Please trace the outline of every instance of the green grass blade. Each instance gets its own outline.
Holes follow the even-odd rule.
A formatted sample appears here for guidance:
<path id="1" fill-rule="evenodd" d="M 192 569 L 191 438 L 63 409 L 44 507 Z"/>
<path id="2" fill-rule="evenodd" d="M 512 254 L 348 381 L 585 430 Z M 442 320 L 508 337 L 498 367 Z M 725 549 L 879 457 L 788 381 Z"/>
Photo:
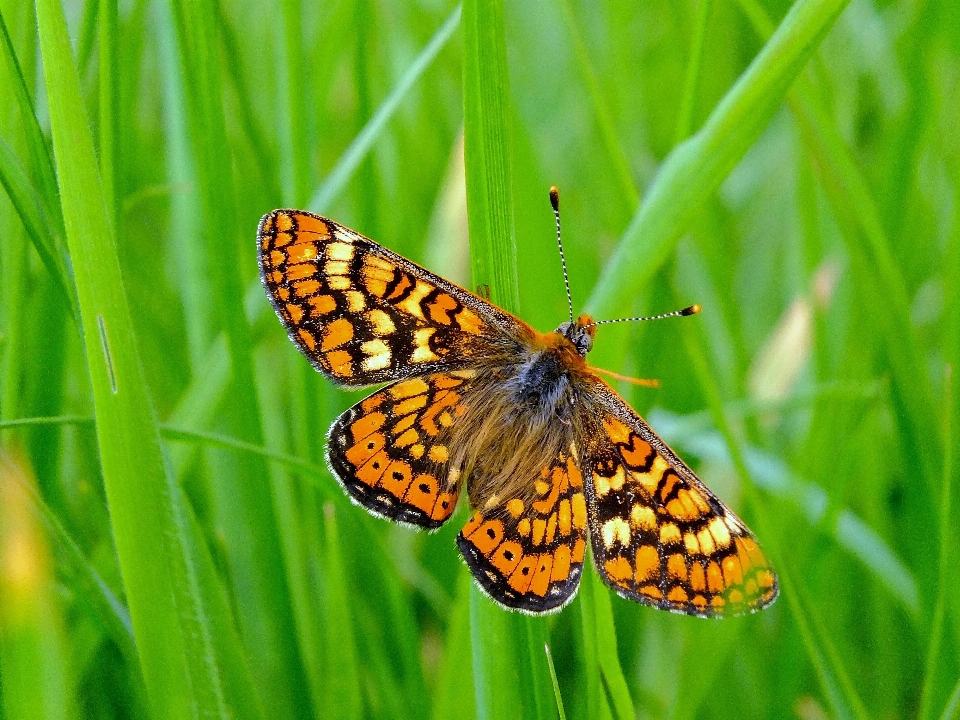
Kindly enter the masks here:
<path id="1" fill-rule="evenodd" d="M 253 247 L 257 215 L 237 202 L 230 144 L 222 95 L 221 70 L 217 43 L 216 2 L 176 0 L 173 4 L 193 163 L 197 175 L 207 275 L 196 289 L 201 292 L 215 323 L 226 335 L 231 367 L 230 402 L 222 407 L 222 421 L 236 438 L 257 445 L 263 445 L 263 423 L 257 398 L 259 390 L 253 362 L 253 340 L 244 305 L 244 286 L 254 262 Z M 300 653 L 290 649 L 296 647 L 296 634 L 275 505 L 266 464 L 256 457 L 237 465 L 231 456 L 212 453 L 211 493 L 214 511 L 224 531 L 224 546 L 231 569 L 230 580 L 240 631 L 251 671 L 259 681 L 256 688 L 265 709 L 280 717 L 300 717 L 312 714 L 309 695 L 299 691 L 306 684 Z"/>
<path id="2" fill-rule="evenodd" d="M 432 720 L 444 720 L 448 718 L 461 718 L 471 720 L 476 717 L 476 708 L 472 668 L 470 607 L 471 597 L 474 591 L 472 578 L 465 567 L 459 565 L 456 586 L 456 595 L 449 613 L 443 656 L 433 695 Z"/>
<path id="3" fill-rule="evenodd" d="M 473 1 L 463 4 L 464 75 L 464 144 L 468 219 L 473 282 L 488 284 L 497 305 L 516 312 L 519 302 L 511 188 L 509 124 L 509 88 L 502 2 L 485 3 Z M 547 638 L 541 620 L 504 612 L 474 587 L 470 599 L 471 636 L 473 645 L 473 667 L 478 719 L 489 720 L 512 717 L 546 717 L 548 710 L 545 698 L 550 698 L 549 671 L 540 649 Z"/>
<path id="4" fill-rule="evenodd" d="M 614 121 L 587 47 L 582 35 L 582 27 L 574 13 L 569 0 L 561 0 L 560 5 L 568 31 L 573 42 L 576 58 L 588 90 L 595 119 L 599 127 L 608 159 L 617 178 L 620 192 L 632 214 L 640 199 L 640 194 L 617 135 Z"/>
<path id="5" fill-rule="evenodd" d="M 792 7 L 771 39 L 711 114 L 703 127 L 688 140 L 673 150 L 660 169 L 657 177 L 609 261 L 587 304 L 587 311 L 598 318 L 616 317 L 649 282 L 655 271 L 662 266 L 675 244 L 695 215 L 757 138 L 781 103 L 796 77 L 850 0 L 799 0 Z"/>
<path id="6" fill-rule="evenodd" d="M 960 680 L 959 678 L 940 716 L 940 720 L 953 720 L 957 715 L 957 711 L 960 706 Z"/>
<path id="7" fill-rule="evenodd" d="M 566 716 L 555 668 L 550 650 L 549 645 L 545 643 L 544 649 L 548 662 L 552 684 L 558 712 L 560 720 L 566 720 Z"/>
<path id="8" fill-rule="evenodd" d="M 514 228 L 508 107 L 509 89 L 502 1 L 489 3 L 470 2 L 464 5 L 463 37 L 464 59 L 464 148 L 472 275 L 474 283 L 488 285 L 495 302 L 509 312 L 518 312 L 519 296 L 516 271 L 517 255 Z"/>
<path id="9" fill-rule="evenodd" d="M 57 542 L 67 558 L 65 571 L 83 591 L 84 603 L 89 604 L 98 618 L 108 629 L 110 636 L 130 662 L 136 662 L 137 656 L 132 624 L 128 610 L 89 561 L 55 513 L 46 503 L 34 487 L 29 482 L 21 482 L 21 488 L 28 497 L 51 537 Z"/>
<path id="10" fill-rule="evenodd" d="M 99 163 L 104 199 L 111 224 L 116 225 L 116 163 L 118 115 L 117 103 L 118 99 L 117 67 L 118 55 L 118 15 L 117 0 L 99 0 L 98 24 L 99 40 Z"/>
<path id="11" fill-rule="evenodd" d="M 699 86 L 703 62 L 705 37 L 708 27 L 713 5 L 713 0 L 699 0 L 697 5 L 695 29 L 688 58 L 687 70 L 684 81 L 684 86 L 675 137 L 677 145 L 688 137 L 693 127 L 693 109 Z"/>
<path id="12" fill-rule="evenodd" d="M 299 0 L 281 0 L 282 28 L 282 41 L 276 44 L 278 57 L 277 62 L 282 110 L 278 125 L 281 133 L 281 161 L 284 205 L 291 207 L 301 207 L 307 200 L 312 186 L 310 160 L 311 155 L 306 122 L 311 103 L 307 93 L 308 84 L 304 86 L 305 73 L 302 10 Z"/>
<path id="13" fill-rule="evenodd" d="M 0 180 L 24 227 L 35 248 L 49 270 L 68 304 L 74 317 L 79 321 L 79 308 L 73 281 L 64 254 L 61 250 L 62 241 L 54 220 L 47 211 L 42 198 L 33 186 L 28 175 L 20 164 L 13 151 L 3 138 L 0 138 Z"/>
<path id="14" fill-rule="evenodd" d="M 762 513 L 755 485 L 742 452 L 740 444 L 725 416 L 719 388 L 704 350 L 705 342 L 692 323 L 684 326 L 684 343 L 705 396 L 714 421 L 723 436 L 746 495 L 752 506 L 757 509 L 755 521 L 758 534 L 781 577 L 781 594 L 786 598 L 802 636 L 810 660 L 816 670 L 837 717 L 845 717 L 852 711 L 859 720 L 865 720 L 869 717 L 849 675 L 824 628 L 816 610 L 803 596 L 800 587 L 794 584 L 786 559 L 773 543 L 773 533 L 767 532 L 768 522 Z"/>
<path id="15" fill-rule="evenodd" d="M 116 546 L 145 682 L 157 717 L 188 718 L 202 714 L 223 718 L 231 712 L 246 716 L 249 712 L 227 684 L 234 675 L 215 648 L 227 645 L 229 620 L 211 609 L 198 585 L 210 580 L 211 567 L 196 564 L 198 549 L 189 533 L 178 489 L 170 483 L 164 467 L 158 432 L 137 351 L 114 242 L 103 199 L 92 142 L 62 9 L 56 0 L 38 0 L 37 14 L 58 177 L 68 244 L 73 261 L 84 332 L 85 348 L 97 419 L 97 439 Z"/>
<path id="16" fill-rule="evenodd" d="M 333 504 L 327 504 L 324 509 L 325 546 L 326 564 L 325 571 L 326 601 L 325 626 L 328 632 L 324 651 L 326 658 L 325 666 L 326 702 L 323 717 L 333 720 L 353 720 L 361 717 L 362 707 L 360 692 L 360 681 L 353 615 L 349 598 L 351 585 L 346 575 L 336 514 Z"/>
<path id="17" fill-rule="evenodd" d="M 498 720 L 502 718 L 527 717 L 523 691 L 520 652 L 517 641 L 518 633 L 524 632 L 522 619 L 492 603 L 476 586 L 472 584 L 470 595 L 470 620 L 474 690 L 476 702 L 476 713 L 478 720 Z"/>
<path id="18" fill-rule="evenodd" d="M 583 667 L 583 690 L 584 704 L 591 716 L 604 720 L 612 720 L 612 714 L 604 690 L 601 673 L 601 663 L 599 657 L 601 650 L 598 646 L 597 617 L 595 597 L 598 592 L 607 593 L 593 567 L 592 552 L 589 552 L 590 559 L 584 562 L 587 577 L 582 577 L 576 603 L 579 605 L 580 627 Z"/>
<path id="19" fill-rule="evenodd" d="M 953 435 L 952 419 L 953 407 L 952 368 L 948 366 L 943 390 L 944 402 L 943 418 L 945 450 L 943 461 L 943 476 L 939 506 L 940 510 L 939 527 L 939 550 L 937 568 L 938 578 L 933 617 L 931 623 L 918 718 L 924 720 L 930 715 L 932 704 L 932 697 L 937 671 L 949 579 L 949 564 L 951 533 L 950 519 L 951 515 L 953 459 L 952 439 Z"/>
<path id="20" fill-rule="evenodd" d="M 8 29 L 0 12 L 0 33 L 3 43 L 3 51 L 11 73 L 11 84 L 20 116 L 33 172 L 36 174 L 40 196 L 52 213 L 59 213 L 59 206 L 56 202 L 58 191 L 52 158 L 34 109 L 29 90 Z M 58 224 L 62 224 L 62 219 L 57 215 Z"/>
<path id="21" fill-rule="evenodd" d="M 58 720 L 75 716 L 70 687 L 70 678 L 63 634 L 64 619 L 56 591 L 50 554 L 26 488 L 31 482 L 20 463 L 0 450 L 0 566 L 5 570 L 0 575 L 0 673 L 3 679 L 2 706 L 7 718 L 22 720 Z"/>
<path id="22" fill-rule="evenodd" d="M 604 682 L 618 720 L 631 720 L 636 717 L 633 703 L 623 671 L 621 667 L 611 603 L 611 593 L 602 583 L 597 573 L 591 571 L 589 580 L 593 586 L 592 598 L 594 607 L 594 617 L 597 646 L 597 657 Z"/>
<path id="23" fill-rule="evenodd" d="M 339 158 L 335 166 L 314 193 L 308 205 L 309 210 L 320 213 L 328 212 L 332 203 L 345 187 L 408 92 L 431 63 L 459 26 L 462 8 L 458 6 L 414 59 L 391 92 L 356 137 Z"/>

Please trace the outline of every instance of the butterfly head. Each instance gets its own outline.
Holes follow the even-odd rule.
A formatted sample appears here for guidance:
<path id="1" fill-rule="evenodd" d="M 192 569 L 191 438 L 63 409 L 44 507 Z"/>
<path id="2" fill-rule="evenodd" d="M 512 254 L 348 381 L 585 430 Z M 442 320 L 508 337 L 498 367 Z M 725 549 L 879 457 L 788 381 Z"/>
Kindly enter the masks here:
<path id="1" fill-rule="evenodd" d="M 592 317 L 583 313 L 577 318 L 575 322 L 564 322 L 554 331 L 565 338 L 573 345 L 580 357 L 585 357 L 592 348 L 593 343 L 593 339 L 596 333 L 596 326 Z"/>

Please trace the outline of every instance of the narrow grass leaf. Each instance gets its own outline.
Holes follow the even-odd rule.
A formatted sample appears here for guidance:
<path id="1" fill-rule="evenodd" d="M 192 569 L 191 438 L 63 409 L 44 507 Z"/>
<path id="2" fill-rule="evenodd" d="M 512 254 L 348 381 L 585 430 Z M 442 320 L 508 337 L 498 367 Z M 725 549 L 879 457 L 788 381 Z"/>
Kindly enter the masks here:
<path id="1" fill-rule="evenodd" d="M 349 599 L 351 584 L 345 573 L 340 534 L 333 503 L 324 506 L 325 523 L 325 575 L 326 603 L 325 624 L 327 635 L 324 651 L 326 656 L 325 669 L 326 701 L 324 717 L 334 720 L 353 720 L 362 716 L 359 669 L 353 616 Z"/>
<path id="2" fill-rule="evenodd" d="M 182 718 L 249 714 L 233 695 L 226 696 L 220 658 L 214 649 L 231 621 L 211 614 L 197 585 L 204 568 L 193 564 L 194 543 L 187 535 L 177 489 L 169 480 L 164 467 L 159 436 L 136 347 L 116 251 L 103 200 L 94 151 L 62 8 L 57 0 L 38 0 L 36 7 L 60 192 L 68 245 L 73 262 L 84 330 L 85 349 L 97 419 L 97 439 L 115 541 L 145 682 L 157 717 Z"/>
<path id="3" fill-rule="evenodd" d="M 99 0 L 98 26 L 99 36 L 99 163 L 104 199 L 108 217 L 112 225 L 116 226 L 116 184 L 117 164 L 116 153 L 119 145 L 117 141 L 118 113 L 118 37 L 118 15 L 117 0 Z"/>
<path id="4" fill-rule="evenodd" d="M 660 268 L 695 215 L 753 143 L 767 124 L 806 62 L 850 0 L 799 0 L 792 7 L 771 39 L 711 114 L 702 128 L 689 139 L 675 148 L 664 162 L 653 184 L 609 261 L 587 304 L 587 311 L 597 317 L 612 317 L 646 286 L 656 270 Z"/>
<path id="5" fill-rule="evenodd" d="M 604 681 L 617 717 L 621 720 L 631 720 L 636 717 L 627 682 L 621 667 L 611 603 L 611 592 L 601 583 L 598 573 L 589 573 L 593 589 L 592 596 L 594 608 L 598 660 Z"/>
<path id="6" fill-rule="evenodd" d="M 35 112 L 28 87 L 9 32 L 1 12 L 0 14 L 0 32 L 2 36 L 3 52 L 10 70 L 10 83 L 20 116 L 31 164 L 31 168 L 35 175 L 39 193 L 46 207 L 51 214 L 55 214 L 58 225 L 62 225 L 62 219 L 59 215 L 58 192 L 52 157 Z M 66 252 L 61 243 L 62 255 Z"/>
<path id="7" fill-rule="evenodd" d="M 469 720 L 476 717 L 476 708 L 472 668 L 470 607 L 473 581 L 467 568 L 460 565 L 456 583 L 456 595 L 448 616 L 442 659 L 433 695 L 432 720 L 445 720 L 449 718 L 461 718 Z"/>
<path id="8" fill-rule="evenodd" d="M 564 708 L 561 694 L 554 664 L 552 656 L 550 651 L 549 644 L 545 644 L 544 649 L 547 659 L 557 708 L 560 720 L 566 720 L 566 714 Z"/>
<path id="9" fill-rule="evenodd" d="M 231 371 L 230 402 L 223 407 L 222 420 L 236 438 L 257 445 L 263 445 L 263 424 L 258 403 L 258 383 L 253 364 L 254 343 L 244 308 L 244 269 L 252 267 L 255 223 L 242 232 L 237 218 L 244 217 L 237 202 L 231 152 L 222 97 L 221 68 L 217 46 L 216 3 L 211 0 L 174 0 L 173 5 L 193 160 L 197 173 L 207 274 L 203 288 L 214 321 L 223 329 L 229 351 Z M 297 643 L 288 583 L 284 570 L 280 532 L 266 464 L 256 456 L 238 466 L 230 456 L 213 454 L 211 485 L 214 511 L 222 524 L 225 546 L 232 572 L 229 577 L 242 638 L 252 673 L 260 680 L 256 687 L 265 708 L 279 716 L 301 717 L 312 713 L 308 695 L 299 691 L 307 682 L 299 653 L 289 651 Z"/>
<path id="10" fill-rule="evenodd" d="M 787 561 L 772 543 L 773 533 L 767 531 L 768 523 L 762 512 L 761 503 L 738 441 L 724 415 L 721 395 L 704 350 L 705 343 L 694 324 L 684 325 L 684 343 L 715 423 L 725 439 L 733 462 L 747 498 L 756 510 L 755 522 L 759 536 L 765 543 L 769 554 L 781 577 L 781 591 L 787 600 L 800 630 L 810 660 L 818 672 L 824 689 L 838 718 L 845 716 L 852 711 L 859 720 L 866 720 L 868 715 L 843 663 L 818 618 L 817 610 L 803 599 L 801 588 L 792 582 Z M 837 692 L 843 692 L 843 699 Z"/>
<path id="11" fill-rule="evenodd" d="M 641 198 L 617 134 L 614 120 L 582 34 L 582 25 L 576 17 L 569 0 L 560 0 L 560 7 L 573 44 L 577 62 L 588 90 L 594 116 L 599 128 L 608 159 L 617 178 L 620 191 L 632 214 Z M 708 3 L 713 0 L 703 0 Z"/>
<path id="12" fill-rule="evenodd" d="M 25 720 L 56 720 L 75 717 L 68 662 L 63 633 L 64 620 L 56 592 L 50 552 L 25 487 L 32 483 L 21 462 L 0 449 L 0 566 L 5 570 L 0 575 L 0 669 L 3 679 L 2 705 L 7 717 Z"/>
<path id="13" fill-rule="evenodd" d="M 312 211 L 320 213 L 327 212 L 335 199 L 347 184 L 374 143 L 409 91 L 451 37 L 460 23 L 461 9 L 459 4 L 405 71 L 396 85 L 364 127 L 339 158 L 335 166 L 314 193 L 308 205 Z"/>
<path id="14" fill-rule="evenodd" d="M 499 0 L 489 3 L 470 0 L 463 7 L 463 48 L 464 146 L 471 263 L 474 284 L 487 284 L 497 304 L 514 313 L 519 307 L 511 183 L 511 147 L 509 137 L 509 87 L 503 5 Z M 519 717 L 541 717 L 546 710 L 544 698 L 550 697 L 549 672 L 540 649 L 546 639 L 541 619 L 532 619 L 503 611 L 474 588 L 470 600 L 471 634 L 473 645 L 473 666 L 478 719 L 485 720 Z"/>
<path id="15" fill-rule="evenodd" d="M 952 368 L 948 365 L 945 376 L 943 417 L 945 449 L 943 461 L 943 476 L 939 506 L 940 510 L 939 527 L 939 549 L 937 569 L 938 578 L 933 617 L 931 622 L 924 676 L 920 699 L 919 720 L 925 720 L 930 714 L 932 703 L 932 697 L 937 671 L 950 571 L 949 566 L 951 531 L 950 519 L 952 496 L 953 451 L 952 440 L 953 432 L 952 421 L 953 407 Z"/>
<path id="16" fill-rule="evenodd" d="M 41 196 L 37 191 L 13 151 L 4 139 L 0 137 L 0 181 L 19 216 L 27 234 L 57 285 L 69 307 L 74 318 L 79 322 L 79 307 L 71 274 L 55 219 L 49 214 Z"/>
<path id="17" fill-rule="evenodd" d="M 692 130 L 693 116 L 693 109 L 700 83 L 700 78 L 703 67 L 704 44 L 713 5 L 713 0 L 699 0 L 697 5 L 695 25 L 689 53 L 681 103 L 677 123 L 675 139 L 678 144 L 687 138 Z"/>
<path id="18" fill-rule="evenodd" d="M 580 612 L 581 628 L 580 626 L 584 680 L 584 698 L 585 706 L 592 717 L 600 718 L 600 720 L 612 720 L 612 715 L 604 690 L 601 674 L 601 662 L 599 658 L 598 638 L 596 622 L 597 616 L 595 604 L 595 597 L 598 592 L 606 592 L 597 574 L 590 567 L 581 579 L 581 584 L 577 598 Z M 588 553 L 591 559 L 584 562 L 585 566 L 592 565 L 592 553 Z"/>

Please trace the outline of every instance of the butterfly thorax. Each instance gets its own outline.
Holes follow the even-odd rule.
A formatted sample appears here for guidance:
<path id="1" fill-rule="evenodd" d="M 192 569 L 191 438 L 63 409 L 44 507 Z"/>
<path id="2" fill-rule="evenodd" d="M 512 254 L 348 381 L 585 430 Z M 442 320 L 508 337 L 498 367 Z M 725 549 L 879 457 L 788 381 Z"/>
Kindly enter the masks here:
<path id="1" fill-rule="evenodd" d="M 575 322 L 567 322 L 563 323 L 556 329 L 555 333 L 560 335 L 569 341 L 574 347 L 582 359 L 586 356 L 592 348 L 593 340 L 596 333 L 596 326 L 591 316 L 584 314 L 579 316 Z"/>

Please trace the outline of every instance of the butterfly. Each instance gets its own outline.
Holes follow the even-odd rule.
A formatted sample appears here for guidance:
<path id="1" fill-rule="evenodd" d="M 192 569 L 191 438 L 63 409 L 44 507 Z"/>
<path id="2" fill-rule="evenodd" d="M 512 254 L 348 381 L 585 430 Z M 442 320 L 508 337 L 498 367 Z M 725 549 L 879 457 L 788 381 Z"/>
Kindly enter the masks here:
<path id="1" fill-rule="evenodd" d="M 777 578 L 753 534 L 585 361 L 598 327 L 587 315 L 564 321 L 554 332 L 540 333 L 515 316 L 330 219 L 303 211 L 278 209 L 263 216 L 258 229 L 258 251 L 262 285 L 291 340 L 316 369 L 339 386 L 385 385 L 340 415 L 327 435 L 327 463 L 352 500 L 377 516 L 422 529 L 435 530 L 451 517 L 464 490 L 472 514 L 456 539 L 459 550 L 482 591 L 503 607 L 535 615 L 559 610 L 576 596 L 589 541 L 597 573 L 620 596 L 665 610 L 703 617 L 738 615 L 762 609 L 778 597 Z M 552 197 L 559 231 L 558 196 L 553 188 Z"/>

